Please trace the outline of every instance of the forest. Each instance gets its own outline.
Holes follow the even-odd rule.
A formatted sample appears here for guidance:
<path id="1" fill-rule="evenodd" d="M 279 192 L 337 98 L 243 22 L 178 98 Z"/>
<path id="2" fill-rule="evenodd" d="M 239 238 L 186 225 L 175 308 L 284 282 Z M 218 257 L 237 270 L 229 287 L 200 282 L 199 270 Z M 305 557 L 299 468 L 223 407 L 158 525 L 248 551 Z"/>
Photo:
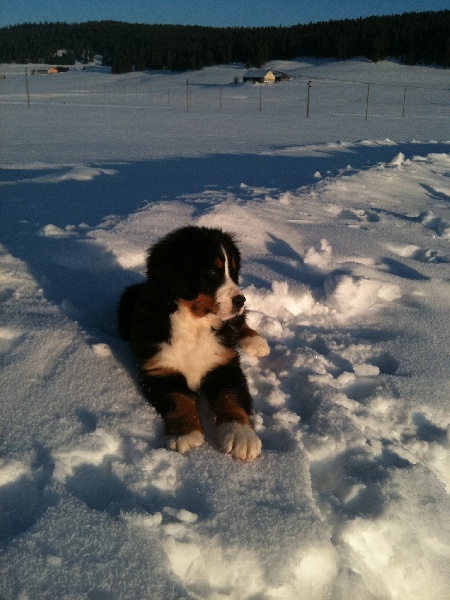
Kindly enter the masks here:
<path id="1" fill-rule="evenodd" d="M 409 65 L 418 64 L 436 65 L 446 68 L 450 67 L 450 10 L 431 12 L 414 12 L 390 16 L 381 16 L 304 24 L 286 27 L 281 26 L 259 27 L 215 27 L 128 23 L 113 21 L 88 22 L 71 24 L 59 22 L 26 23 L 0 28 L 0 63 L 15 63 L 42 62 L 58 65 L 91 62 L 95 55 L 101 55 L 104 66 L 110 66 L 112 73 L 158 69 L 177 71 L 196 70 L 216 64 L 243 63 L 248 67 L 260 67 L 270 60 L 295 58 L 301 56 L 347 59 L 357 56 L 363 56 L 375 62 L 390 57 Z"/>

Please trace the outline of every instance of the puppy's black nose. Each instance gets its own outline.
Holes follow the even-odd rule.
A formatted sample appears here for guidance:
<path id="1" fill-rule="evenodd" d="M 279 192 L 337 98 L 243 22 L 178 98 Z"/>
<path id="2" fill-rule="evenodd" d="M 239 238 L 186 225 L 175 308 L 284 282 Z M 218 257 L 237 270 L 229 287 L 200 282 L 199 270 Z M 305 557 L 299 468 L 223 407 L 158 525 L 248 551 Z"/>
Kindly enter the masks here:
<path id="1" fill-rule="evenodd" d="M 246 300 L 245 296 L 241 295 L 237 295 L 232 298 L 233 309 L 238 310 L 242 308 L 243 307 Z"/>

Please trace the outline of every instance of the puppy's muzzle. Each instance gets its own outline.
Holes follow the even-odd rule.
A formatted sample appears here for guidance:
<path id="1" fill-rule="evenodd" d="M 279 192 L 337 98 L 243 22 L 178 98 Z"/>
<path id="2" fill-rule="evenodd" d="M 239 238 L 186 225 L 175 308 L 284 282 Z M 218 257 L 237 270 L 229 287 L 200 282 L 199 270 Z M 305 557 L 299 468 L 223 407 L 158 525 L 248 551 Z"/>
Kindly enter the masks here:
<path id="1" fill-rule="evenodd" d="M 232 304 L 233 312 L 239 312 L 243 307 L 246 300 L 246 299 L 244 295 L 240 294 L 241 295 L 237 295 L 232 298 Z"/>

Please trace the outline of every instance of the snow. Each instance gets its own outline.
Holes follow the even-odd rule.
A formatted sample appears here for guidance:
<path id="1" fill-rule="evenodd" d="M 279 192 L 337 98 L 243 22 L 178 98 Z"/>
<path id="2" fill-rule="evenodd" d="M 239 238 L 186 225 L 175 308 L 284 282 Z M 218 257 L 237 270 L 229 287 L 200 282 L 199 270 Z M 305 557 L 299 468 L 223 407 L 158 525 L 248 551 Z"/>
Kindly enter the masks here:
<path id="1" fill-rule="evenodd" d="M 222 599 L 442 600 L 450 595 L 450 462 L 449 457 L 450 401 L 450 129 L 447 71 L 426 67 L 407 67 L 393 62 L 301 60 L 273 62 L 269 66 L 294 75 L 294 81 L 264 87 L 230 83 L 246 70 L 238 65 L 209 68 L 197 73 L 136 73 L 114 77 L 98 66 L 57 76 L 28 76 L 31 104 L 27 107 L 23 66 L 1 65 L 0 96 L 2 148 L 0 163 L 1 216 L 0 293 L 1 414 L 0 445 L 0 597 L 5 600 Z M 270 341 L 271 353 L 266 358 L 242 357 L 255 405 L 254 427 L 263 443 L 262 456 L 249 465 L 221 454 L 204 406 L 206 443 L 183 456 L 164 448 L 162 421 L 139 393 L 131 350 L 117 335 L 115 309 L 122 288 L 142 278 L 146 249 L 164 233 L 187 223 L 222 227 L 237 234 L 243 256 L 242 284 L 249 309 L 249 323 Z M 312 80 L 311 115 L 306 119 L 306 81 Z M 365 121 L 366 82 L 371 82 L 369 115 Z M 405 118 L 401 118 L 404 86 L 407 90 Z M 191 105 L 186 108 L 186 87 L 192 91 Z"/>

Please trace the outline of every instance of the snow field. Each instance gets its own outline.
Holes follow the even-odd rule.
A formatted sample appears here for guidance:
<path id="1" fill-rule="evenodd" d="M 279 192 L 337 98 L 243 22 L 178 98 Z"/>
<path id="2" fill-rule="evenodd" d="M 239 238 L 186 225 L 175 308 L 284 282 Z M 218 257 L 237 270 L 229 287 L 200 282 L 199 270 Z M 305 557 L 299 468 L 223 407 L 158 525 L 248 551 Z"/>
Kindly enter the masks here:
<path id="1" fill-rule="evenodd" d="M 175 148 L 163 137 L 165 123 L 145 140 L 132 124 L 122 145 L 111 144 L 106 114 L 93 145 L 90 129 L 98 113 L 88 114 L 83 122 L 69 112 L 63 125 L 54 123 L 41 145 L 21 130 L 1 164 L 2 219 L 1 280 L 0 597 L 7 599 L 232 599 L 439 600 L 449 595 L 449 371 L 450 159 L 449 132 L 429 121 L 427 142 L 394 140 L 398 125 L 378 126 L 377 135 L 337 141 L 325 123 L 315 123 L 317 141 L 308 143 L 299 132 L 286 129 L 281 113 L 276 138 L 264 141 L 262 132 L 236 131 L 234 117 L 226 117 L 237 144 L 226 149 L 229 138 L 205 136 L 210 124 L 193 123 Z M 202 408 L 207 443 L 183 456 L 164 448 L 162 421 L 139 394 L 130 348 L 117 337 L 114 309 L 123 286 L 142 279 L 146 249 L 169 230 L 188 223 L 222 227 L 235 233 L 243 254 L 242 287 L 248 303 L 250 324 L 270 341 L 271 355 L 263 359 L 242 355 L 255 405 L 254 426 L 263 443 L 262 458 L 243 465 L 220 453 L 206 406 Z M 368 65 L 351 62 L 325 65 L 361 80 Z M 423 71 L 394 65 L 398 78 L 418 78 Z M 116 110 L 117 136 L 127 131 L 129 115 Z M 12 125 L 24 119 L 20 108 L 7 104 Z M 33 114 L 41 131 L 40 114 L 51 120 L 46 104 Z M 199 78 L 218 76 L 220 69 L 201 72 Z M 353 128 L 345 118 L 339 127 Z"/>

